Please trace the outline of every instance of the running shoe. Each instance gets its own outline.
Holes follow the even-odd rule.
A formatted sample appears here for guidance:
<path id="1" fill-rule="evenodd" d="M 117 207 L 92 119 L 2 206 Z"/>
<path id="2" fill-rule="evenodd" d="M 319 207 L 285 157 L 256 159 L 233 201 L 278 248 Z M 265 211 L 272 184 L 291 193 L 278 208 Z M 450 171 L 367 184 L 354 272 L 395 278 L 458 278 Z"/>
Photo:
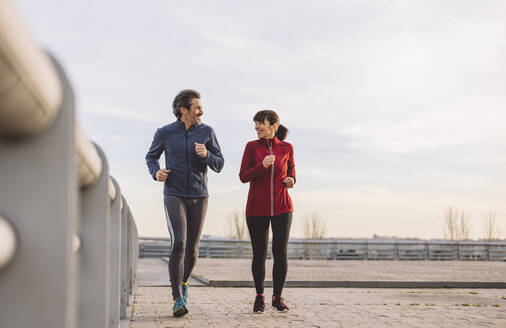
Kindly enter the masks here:
<path id="1" fill-rule="evenodd" d="M 264 313 L 265 309 L 265 305 L 264 296 L 262 295 L 257 295 L 255 299 L 253 310 L 254 313 Z"/>
<path id="2" fill-rule="evenodd" d="M 181 297 L 178 297 L 177 299 L 172 302 L 174 302 L 173 309 L 173 314 L 175 317 L 179 317 L 184 315 L 188 313 L 188 310 L 187 310 L 183 300 Z"/>
<path id="3" fill-rule="evenodd" d="M 185 305 L 189 304 L 188 303 L 189 291 L 189 281 L 185 283 L 184 281 L 182 284 L 182 298 Z"/>
<path id="4" fill-rule="evenodd" d="M 273 296 L 272 299 L 272 307 L 279 312 L 286 312 L 290 309 L 289 308 L 284 302 L 284 301 L 283 297 L 277 296 L 279 297 Z"/>

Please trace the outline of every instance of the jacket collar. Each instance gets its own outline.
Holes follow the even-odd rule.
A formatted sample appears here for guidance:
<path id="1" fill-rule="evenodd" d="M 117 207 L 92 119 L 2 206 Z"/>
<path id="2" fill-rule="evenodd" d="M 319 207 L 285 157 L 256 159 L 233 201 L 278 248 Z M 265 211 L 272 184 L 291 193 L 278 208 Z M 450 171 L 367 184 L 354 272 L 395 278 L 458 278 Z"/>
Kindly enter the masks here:
<path id="1" fill-rule="evenodd" d="M 268 146 L 268 142 L 270 143 L 278 144 L 282 142 L 275 136 L 273 137 L 275 138 L 269 139 L 268 138 L 269 141 L 266 140 L 268 139 L 261 138 L 260 137 L 259 142 L 260 144 Z"/>
<path id="2" fill-rule="evenodd" d="M 186 129 L 186 127 L 185 123 L 178 119 L 179 120 L 175 120 L 177 121 L 175 122 L 177 126 L 183 129 Z M 189 130 L 200 125 L 201 124 L 203 123 L 198 123 L 200 124 L 194 124 L 190 126 Z"/>

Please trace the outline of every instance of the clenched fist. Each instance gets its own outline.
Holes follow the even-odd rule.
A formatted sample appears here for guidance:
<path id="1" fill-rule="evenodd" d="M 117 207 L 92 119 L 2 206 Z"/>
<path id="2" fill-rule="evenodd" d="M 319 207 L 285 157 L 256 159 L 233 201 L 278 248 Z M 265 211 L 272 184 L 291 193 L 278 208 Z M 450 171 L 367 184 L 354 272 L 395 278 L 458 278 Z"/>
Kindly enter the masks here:
<path id="1" fill-rule="evenodd" d="M 294 185 L 295 181 L 293 177 L 286 177 L 283 182 L 286 186 L 288 188 L 292 188 Z"/>
<path id="2" fill-rule="evenodd" d="M 195 142 L 195 150 L 197 154 L 198 155 L 203 158 L 207 157 L 207 150 L 204 144 L 200 144 Z"/>
<path id="3" fill-rule="evenodd" d="M 172 170 L 162 169 L 161 169 L 156 172 L 156 177 L 157 181 L 161 182 L 165 181 L 168 175 L 171 171 Z"/>
<path id="4" fill-rule="evenodd" d="M 263 161 L 263 165 L 265 168 L 269 167 L 269 166 L 274 164 L 275 158 L 275 156 L 273 155 L 269 155 L 265 157 Z"/>

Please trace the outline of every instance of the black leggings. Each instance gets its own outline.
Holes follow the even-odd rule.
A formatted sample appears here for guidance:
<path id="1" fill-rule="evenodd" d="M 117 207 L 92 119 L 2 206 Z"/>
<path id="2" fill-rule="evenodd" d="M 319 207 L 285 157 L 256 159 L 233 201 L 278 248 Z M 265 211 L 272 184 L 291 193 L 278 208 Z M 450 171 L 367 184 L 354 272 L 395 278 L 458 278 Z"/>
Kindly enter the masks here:
<path id="1" fill-rule="evenodd" d="M 288 265 L 287 256 L 287 248 L 292 218 L 292 213 L 285 213 L 275 216 L 247 216 L 246 219 L 252 245 L 253 252 L 252 271 L 257 294 L 263 294 L 264 290 L 265 268 L 265 262 L 267 254 L 269 235 L 269 226 L 272 221 L 273 240 L 272 238 L 272 251 L 274 260 L 273 271 L 273 292 L 274 296 L 281 296 L 282 291 L 286 278 Z"/>
<path id="2" fill-rule="evenodd" d="M 171 239 L 171 252 L 168 267 L 172 290 L 173 300 L 181 296 L 182 282 L 186 282 L 189 278 L 198 258 L 198 251 L 199 243 L 207 208 L 208 198 L 187 198 L 165 195 L 164 201 L 167 223 Z"/>

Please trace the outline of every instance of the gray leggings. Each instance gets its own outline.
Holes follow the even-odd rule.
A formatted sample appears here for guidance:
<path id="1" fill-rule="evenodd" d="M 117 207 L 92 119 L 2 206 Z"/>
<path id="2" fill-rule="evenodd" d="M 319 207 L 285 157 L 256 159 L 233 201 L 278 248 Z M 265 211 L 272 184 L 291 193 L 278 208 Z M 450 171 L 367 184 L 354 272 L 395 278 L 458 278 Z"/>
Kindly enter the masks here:
<path id="1" fill-rule="evenodd" d="M 188 198 L 164 195 L 164 201 L 167 224 L 171 239 L 171 252 L 168 267 L 172 290 L 173 300 L 181 296 L 182 282 L 188 281 L 198 257 L 198 251 L 199 243 L 208 203 L 208 198 Z"/>

